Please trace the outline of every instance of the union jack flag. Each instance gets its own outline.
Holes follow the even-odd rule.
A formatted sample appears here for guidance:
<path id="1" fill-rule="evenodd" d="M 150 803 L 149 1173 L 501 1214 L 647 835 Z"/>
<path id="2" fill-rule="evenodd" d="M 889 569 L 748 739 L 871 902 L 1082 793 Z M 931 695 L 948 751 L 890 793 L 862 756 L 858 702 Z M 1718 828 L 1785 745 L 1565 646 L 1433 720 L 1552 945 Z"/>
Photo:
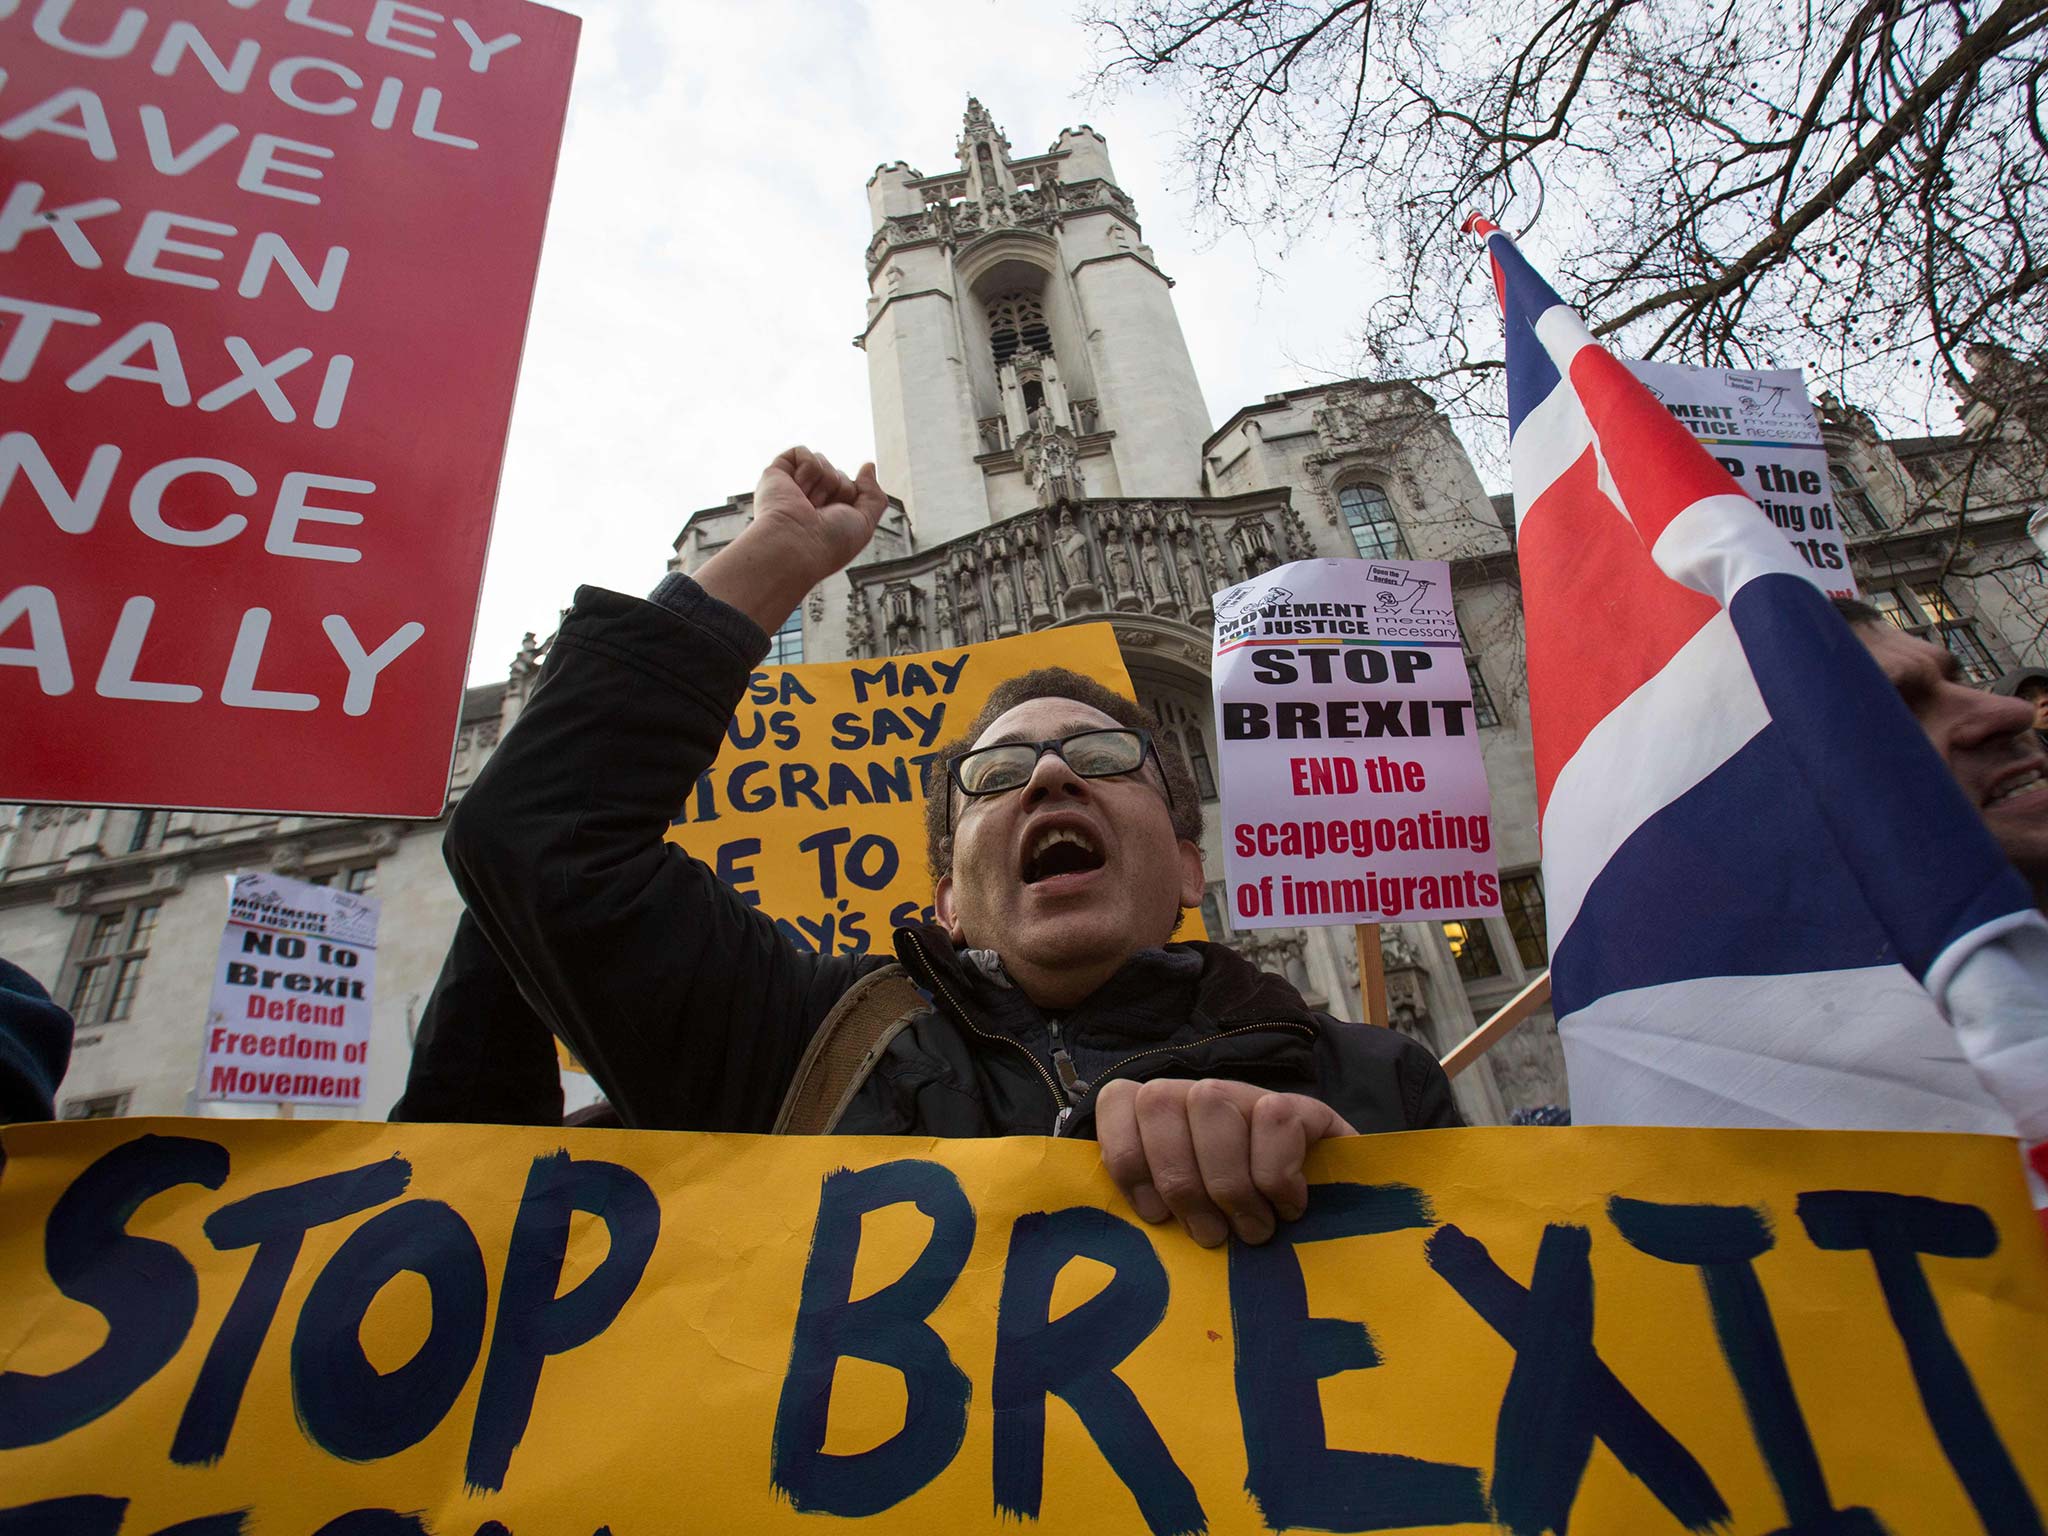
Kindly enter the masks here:
<path id="1" fill-rule="evenodd" d="M 1554 994 L 1576 1122 L 1945 1130 L 2048 1137 L 2048 923 L 1892 686 L 1805 571 L 1796 551 L 1734 480 L 1591 334 L 1495 225 L 1476 218 L 1465 227 L 1486 244 L 1504 317 L 1512 463 Z"/>

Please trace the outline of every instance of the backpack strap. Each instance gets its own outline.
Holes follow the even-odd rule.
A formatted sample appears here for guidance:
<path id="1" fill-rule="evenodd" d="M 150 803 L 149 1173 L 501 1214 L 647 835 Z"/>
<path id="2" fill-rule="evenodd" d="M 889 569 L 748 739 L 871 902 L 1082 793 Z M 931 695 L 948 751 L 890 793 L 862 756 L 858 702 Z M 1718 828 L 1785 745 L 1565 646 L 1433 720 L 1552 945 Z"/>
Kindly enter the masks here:
<path id="1" fill-rule="evenodd" d="M 895 1035 L 927 1005 L 901 965 L 892 961 L 863 977 L 847 990 L 821 1022 L 799 1063 L 773 1126 L 774 1134 L 819 1135 L 831 1132 Z"/>

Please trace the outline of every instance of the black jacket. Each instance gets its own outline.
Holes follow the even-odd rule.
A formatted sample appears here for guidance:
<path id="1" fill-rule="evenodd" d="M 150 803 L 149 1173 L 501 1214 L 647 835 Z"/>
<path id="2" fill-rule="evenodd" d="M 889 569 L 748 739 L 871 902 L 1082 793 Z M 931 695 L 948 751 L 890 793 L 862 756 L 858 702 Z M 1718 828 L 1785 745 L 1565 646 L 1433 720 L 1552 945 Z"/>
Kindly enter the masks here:
<path id="1" fill-rule="evenodd" d="M 579 1054 L 629 1126 L 730 1131 L 767 1131 L 811 1034 L 847 986 L 887 957 L 802 954 L 704 865 L 662 839 L 671 815 L 712 760 L 767 640 L 756 625 L 682 578 L 671 578 L 658 604 L 584 587 L 555 641 L 539 688 L 455 812 L 445 845 L 452 874 L 478 925 L 538 1013 Z M 1217 944 L 1176 944 L 1144 952 L 1072 1012 L 1049 1019 L 1005 979 L 992 956 L 956 952 L 940 929 L 925 927 L 898 932 L 895 951 L 931 1004 L 897 1036 L 838 1126 L 839 1132 L 973 1136 L 1091 1132 L 1094 1087 L 1111 1078 L 1224 1076 L 1323 1098 L 1361 1132 L 1458 1125 L 1447 1079 L 1426 1049 L 1398 1032 L 1334 1020 L 1309 1009 L 1292 987 Z"/>
<path id="2" fill-rule="evenodd" d="M 420 1019 L 404 1093 L 389 1113 L 391 1121 L 553 1125 L 562 1122 L 564 1095 L 554 1038 L 545 1022 L 536 1015 L 470 913 L 461 914 L 442 967 Z"/>
<path id="3" fill-rule="evenodd" d="M 68 1067 L 75 1027 L 72 1018 L 31 975 L 6 960 L 0 958 L 0 1123 L 51 1119 L 55 1110 L 55 1093 Z"/>

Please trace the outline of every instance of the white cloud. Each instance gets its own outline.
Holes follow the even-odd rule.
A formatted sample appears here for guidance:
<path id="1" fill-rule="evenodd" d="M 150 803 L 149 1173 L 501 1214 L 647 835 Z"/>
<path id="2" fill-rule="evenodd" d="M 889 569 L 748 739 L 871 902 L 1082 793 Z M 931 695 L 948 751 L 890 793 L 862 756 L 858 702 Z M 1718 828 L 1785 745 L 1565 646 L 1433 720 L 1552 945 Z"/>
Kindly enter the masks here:
<path id="1" fill-rule="evenodd" d="M 1079 26 L 1044 9 L 908 0 L 836 6 L 813 0 L 755 0 L 746 6 L 669 0 L 570 0 L 585 22 L 500 495 L 470 675 L 476 683 L 500 678 L 525 629 L 546 633 L 580 581 L 642 593 L 656 581 L 685 516 L 750 487 L 762 463 L 790 441 L 808 441 L 848 466 L 872 452 L 865 361 L 850 341 L 864 319 L 867 178 L 877 164 L 899 159 L 936 174 L 951 160 L 967 93 L 979 94 L 1021 155 L 1040 153 L 1061 129 L 1086 118 L 1106 135 L 1120 185 L 1136 199 L 1147 239 L 1178 283 L 1174 297 L 1213 419 L 1347 360 L 1346 340 L 1365 304 L 1338 232 L 1311 231 L 1268 279 L 1236 238 L 1204 250 L 1188 200 L 1170 193 L 1174 103 L 1140 91 L 1086 111 L 1077 101 L 1091 58 Z"/>

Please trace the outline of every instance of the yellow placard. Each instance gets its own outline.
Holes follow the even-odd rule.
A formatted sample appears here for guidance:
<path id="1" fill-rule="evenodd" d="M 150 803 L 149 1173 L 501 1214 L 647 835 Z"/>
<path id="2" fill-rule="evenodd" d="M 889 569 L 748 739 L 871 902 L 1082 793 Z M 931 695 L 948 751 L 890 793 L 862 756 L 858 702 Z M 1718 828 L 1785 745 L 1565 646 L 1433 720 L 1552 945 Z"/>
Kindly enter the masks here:
<path id="1" fill-rule="evenodd" d="M 999 682 L 1039 668 L 1066 667 L 1135 700 L 1111 625 L 1089 623 L 960 648 L 861 661 L 764 668 L 755 672 L 716 760 L 690 793 L 669 836 L 772 917 L 790 942 L 808 952 L 853 955 L 890 951 L 892 928 L 930 920 L 932 895 L 924 823 L 924 765 L 967 729 Z M 1198 913 L 1190 913 L 1175 937 L 1206 938 Z"/>
<path id="2" fill-rule="evenodd" d="M 1104 1531 L 1406 1530 L 1832 1532 L 2038 1532 L 2048 1499 L 2048 1254 L 2005 1141 L 1945 1135 L 1601 1129 L 1472 1129 L 1347 1139 L 1314 1149 L 1308 1213 L 1267 1246 L 1204 1252 L 1173 1227 L 1145 1227 L 1116 1196 L 1091 1144 L 1039 1140 L 806 1139 L 486 1127 L 155 1120 L 9 1128 L 0 1143 L 0 1529 L 102 1533 L 353 1533 L 935 1532 Z"/>

